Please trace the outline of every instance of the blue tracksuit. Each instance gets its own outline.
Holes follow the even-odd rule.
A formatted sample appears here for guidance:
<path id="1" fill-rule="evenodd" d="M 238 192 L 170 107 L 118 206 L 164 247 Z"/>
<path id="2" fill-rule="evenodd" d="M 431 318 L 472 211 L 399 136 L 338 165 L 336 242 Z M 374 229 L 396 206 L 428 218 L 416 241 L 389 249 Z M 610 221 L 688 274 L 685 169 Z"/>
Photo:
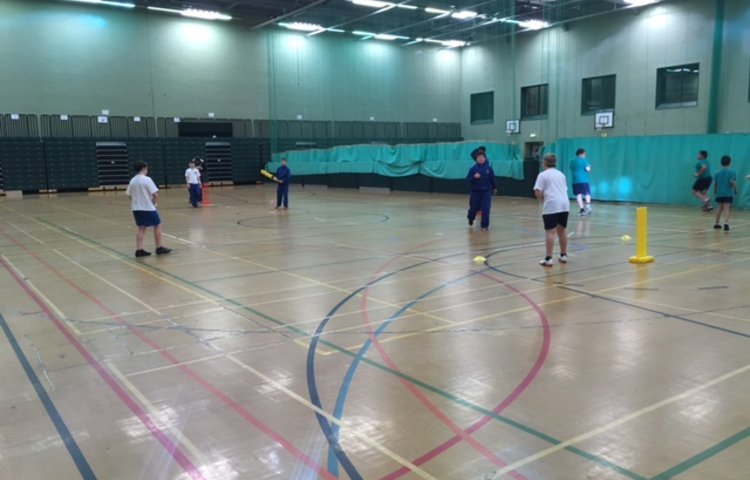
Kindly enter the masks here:
<path id="1" fill-rule="evenodd" d="M 280 166 L 275 173 L 276 178 L 281 182 L 277 186 L 277 202 L 276 206 L 279 207 L 283 204 L 286 209 L 288 206 L 288 196 L 289 186 L 291 178 L 291 173 L 290 169 L 286 166 Z"/>
<path id="2" fill-rule="evenodd" d="M 486 162 L 484 165 L 476 164 L 470 168 L 466 178 L 471 185 L 470 202 L 467 218 L 473 223 L 478 211 L 482 211 L 481 228 L 489 228 L 490 211 L 493 192 L 497 187 L 494 172 Z M 480 173 L 480 178 L 474 178 L 475 173 Z"/>

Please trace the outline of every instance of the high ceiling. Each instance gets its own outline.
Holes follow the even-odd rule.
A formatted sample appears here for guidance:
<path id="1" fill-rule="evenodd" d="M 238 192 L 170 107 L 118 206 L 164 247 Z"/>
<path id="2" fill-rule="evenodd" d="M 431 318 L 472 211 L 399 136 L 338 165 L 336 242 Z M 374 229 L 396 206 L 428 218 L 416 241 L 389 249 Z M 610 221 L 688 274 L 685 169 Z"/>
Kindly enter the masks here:
<path id="1" fill-rule="evenodd" d="M 475 43 L 497 38 L 529 27 L 525 22 L 532 20 L 544 21 L 550 24 L 563 24 L 586 18 L 612 13 L 632 6 L 628 0 L 384 0 L 380 2 L 376 0 L 131 0 L 139 6 L 152 6 L 176 9 L 192 8 L 217 11 L 231 15 L 234 21 L 242 22 L 251 27 L 258 27 L 299 22 L 342 30 L 350 33 L 354 31 L 399 36 L 395 40 L 404 44 L 417 39 L 456 40 Z M 338 35 L 342 34 L 325 31 L 325 35 Z M 466 13 L 463 19 L 459 13 L 466 11 L 476 13 Z M 435 10 L 431 12 L 425 11 L 428 7 Z"/>

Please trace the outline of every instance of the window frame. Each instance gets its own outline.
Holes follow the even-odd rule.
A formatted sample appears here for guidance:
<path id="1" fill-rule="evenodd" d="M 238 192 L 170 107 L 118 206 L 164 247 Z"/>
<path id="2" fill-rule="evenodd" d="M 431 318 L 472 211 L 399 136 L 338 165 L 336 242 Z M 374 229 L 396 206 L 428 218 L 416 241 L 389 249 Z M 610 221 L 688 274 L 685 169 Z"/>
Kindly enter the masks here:
<path id="1" fill-rule="evenodd" d="M 609 74 L 607 75 L 603 75 L 584 78 L 581 81 L 581 116 L 589 116 L 605 112 L 614 112 L 616 104 L 616 74 Z M 602 97 L 604 97 L 607 89 L 604 81 L 612 79 L 611 93 L 612 91 L 611 106 L 605 105 L 595 109 L 588 107 L 587 103 L 590 103 L 591 99 L 591 82 L 597 80 L 602 80 Z M 587 91 L 587 82 L 590 82 L 589 86 Z M 587 99 L 587 93 L 589 94 Z"/>
<path id="2" fill-rule="evenodd" d="M 543 84 L 538 84 L 521 87 L 521 120 L 527 120 L 544 119 L 548 118 L 549 110 L 549 83 L 545 83 Z M 537 89 L 538 103 L 539 103 L 538 112 L 529 113 L 527 109 L 527 96 L 533 89 Z"/>
<path id="3" fill-rule="evenodd" d="M 492 91 L 487 91 L 474 93 L 470 94 L 470 125 L 494 124 L 494 90 Z M 475 112 L 475 101 L 478 103 L 483 101 L 484 105 L 489 105 L 488 112 Z M 490 115 L 480 118 L 475 118 L 480 113 L 487 113 Z"/>
<path id="4" fill-rule="evenodd" d="M 694 63 L 683 64 L 657 68 L 655 108 L 659 110 L 678 108 L 693 108 L 699 106 L 700 88 L 700 73 L 701 71 L 700 62 L 692 62 Z M 685 93 L 685 79 L 680 80 L 680 102 L 665 102 L 667 86 L 666 85 L 667 79 L 661 75 L 675 69 L 688 70 L 696 69 L 698 72 L 691 72 L 697 75 L 695 90 L 695 100 L 684 100 Z"/>

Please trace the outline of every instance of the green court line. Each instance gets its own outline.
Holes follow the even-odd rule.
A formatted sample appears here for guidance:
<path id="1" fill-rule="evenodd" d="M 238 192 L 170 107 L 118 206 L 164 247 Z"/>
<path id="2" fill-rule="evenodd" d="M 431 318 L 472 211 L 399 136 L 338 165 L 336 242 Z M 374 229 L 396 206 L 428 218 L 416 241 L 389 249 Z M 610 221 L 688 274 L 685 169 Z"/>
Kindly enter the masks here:
<path id="1" fill-rule="evenodd" d="M 651 478 L 650 480 L 663 480 L 670 479 L 686 471 L 707 460 L 726 449 L 750 437 L 750 426 L 743 430 L 701 452 L 671 468 Z"/>
<path id="2" fill-rule="evenodd" d="M 402 372 L 394 370 L 385 365 L 363 357 L 362 362 L 382 371 L 400 378 L 468 409 L 489 417 L 553 445 L 557 445 L 563 442 L 545 433 L 501 415 L 434 386 Z M 146 267 L 194 288 L 251 313 L 304 337 L 310 338 L 309 333 L 294 326 L 285 323 L 253 308 L 242 304 L 232 299 L 227 299 L 220 294 L 186 279 L 149 264 L 138 262 L 129 256 L 74 231 L 64 228 L 42 219 L 37 220 L 63 232 L 95 245 L 135 264 Z M 613 463 L 573 446 L 568 446 L 563 449 L 576 455 L 634 480 L 648 480 L 647 478 Z M 350 351 L 345 348 L 321 338 L 320 343 L 352 358 L 356 358 L 356 353 Z"/>

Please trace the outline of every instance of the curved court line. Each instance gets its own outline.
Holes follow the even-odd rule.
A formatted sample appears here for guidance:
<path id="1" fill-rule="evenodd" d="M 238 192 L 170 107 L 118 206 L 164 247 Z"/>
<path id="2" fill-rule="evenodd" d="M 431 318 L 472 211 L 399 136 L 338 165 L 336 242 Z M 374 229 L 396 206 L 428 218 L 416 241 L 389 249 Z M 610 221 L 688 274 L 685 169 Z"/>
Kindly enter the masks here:
<path id="1" fill-rule="evenodd" d="M 143 333 L 137 328 L 124 322 L 117 312 L 113 311 L 96 296 L 87 291 L 71 279 L 21 244 L 24 250 L 42 264 L 106 313 L 111 316 L 131 333 L 153 349 L 170 362 L 174 364 L 185 374 L 243 418 L 283 448 L 294 457 L 322 477 L 331 480 L 335 479 L 332 475 L 303 452 L 297 449 L 294 445 L 253 415 L 229 396 L 186 365 L 181 363 L 177 358 Z M 17 241 L 5 232 L 0 231 L 2 235 L 14 242 Z M 199 476 L 194 478 L 204 478 L 194 466 L 192 467 Z M 114 384 L 122 388 L 107 374 Z M 68 331 L 66 337 L 74 338 Z M 0 260 L 3 264 L 5 267 L 5 260 Z M 21 285 L 26 289 L 26 285 Z M 130 397 L 125 394 L 131 401 Z"/>
<path id="2" fill-rule="evenodd" d="M 114 393 L 141 422 L 144 426 L 157 440 L 162 446 L 191 478 L 196 480 L 205 479 L 201 473 L 184 453 L 158 426 L 154 424 L 146 413 L 115 380 L 104 367 L 81 343 L 66 327 L 46 303 L 33 292 L 15 270 L 8 264 L 4 258 L 0 258 L 0 263 L 7 272 L 11 275 L 14 280 L 24 291 L 42 310 L 60 332 L 98 374 Z"/>
<path id="3" fill-rule="evenodd" d="M 305 337 L 310 337 L 309 333 L 240 303 L 189 280 L 149 264 L 141 264 L 130 257 L 93 239 L 45 220 L 33 217 L 5 207 L 8 211 L 38 223 L 67 237 L 74 239 L 86 247 L 110 256 L 134 268 L 209 301 L 213 301 L 199 292 L 205 292 L 218 299 L 239 307 L 279 326 Z M 364 357 L 363 363 L 387 373 L 406 380 L 426 390 L 475 412 L 492 417 L 493 419 L 548 443 L 555 445 L 560 444 L 560 440 L 534 428 L 498 414 L 458 396 L 427 383 L 413 376 L 394 370 Z M 565 446 L 565 450 L 598 465 L 602 466 L 634 480 L 646 480 L 646 478 L 607 460 L 573 446 Z M 355 355 L 347 349 L 326 340 L 320 340 L 321 343 L 342 354 L 352 357 Z M 512 250 L 534 244 L 524 244 L 508 248 Z M 449 258 L 467 252 L 462 252 L 458 254 L 448 255 L 440 258 Z"/>
<path id="4" fill-rule="evenodd" d="M 527 294 L 495 277 L 482 272 L 477 273 L 482 276 L 502 285 L 522 297 L 534 310 L 539 318 L 543 331 L 542 345 L 538 355 L 532 367 L 517 386 L 497 406 L 492 409 L 493 413 L 498 414 L 511 405 L 525 391 L 538 375 L 548 355 L 551 341 L 551 331 L 549 321 L 546 315 L 539 305 L 530 298 Z M 474 433 L 492 420 L 491 416 L 485 416 L 466 429 L 413 461 L 414 465 L 421 465 L 433 459 L 462 440 L 467 440 Z M 377 339 L 377 335 L 373 338 L 374 344 L 384 361 L 388 362 L 390 358 Z M 398 478 L 409 472 L 401 468 L 384 477 L 389 480 Z M 512 477 L 517 478 L 518 474 L 514 471 L 508 472 Z"/>

